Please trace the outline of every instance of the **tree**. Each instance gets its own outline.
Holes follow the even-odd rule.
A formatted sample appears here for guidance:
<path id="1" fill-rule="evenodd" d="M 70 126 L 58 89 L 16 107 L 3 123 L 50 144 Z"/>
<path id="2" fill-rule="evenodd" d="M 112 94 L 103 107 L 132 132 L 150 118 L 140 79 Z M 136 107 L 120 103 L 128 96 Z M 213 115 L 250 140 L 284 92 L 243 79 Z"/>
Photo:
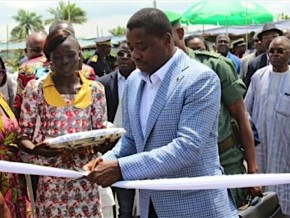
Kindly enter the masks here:
<path id="1" fill-rule="evenodd" d="M 65 2 L 61 1 L 58 6 L 57 8 L 50 8 L 49 7 L 48 12 L 53 15 L 53 18 L 49 19 L 48 18 L 45 22 L 46 24 L 50 24 L 58 20 L 63 20 L 67 21 L 71 23 L 81 24 L 86 22 L 87 20 L 85 11 L 78 7 L 77 7 L 75 3 L 71 3 L 68 1 L 67 5 Z"/>
<path id="2" fill-rule="evenodd" d="M 113 29 L 109 30 L 109 34 L 110 33 L 114 36 L 121 36 L 126 34 L 126 28 L 124 27 L 119 26 Z"/>
<path id="3" fill-rule="evenodd" d="M 18 13 L 16 16 L 12 16 L 12 17 L 18 24 L 17 26 L 13 28 L 10 34 L 11 34 L 12 39 L 23 39 L 33 32 L 39 31 L 44 29 L 41 18 L 41 15 L 38 15 L 34 12 L 27 11 L 22 9 L 21 9 L 17 11 L 19 12 Z"/>
<path id="4" fill-rule="evenodd" d="M 282 11 L 282 13 L 278 14 L 277 18 L 278 22 L 280 20 L 286 20 L 290 19 L 290 16 L 286 14 L 285 15 Z"/>

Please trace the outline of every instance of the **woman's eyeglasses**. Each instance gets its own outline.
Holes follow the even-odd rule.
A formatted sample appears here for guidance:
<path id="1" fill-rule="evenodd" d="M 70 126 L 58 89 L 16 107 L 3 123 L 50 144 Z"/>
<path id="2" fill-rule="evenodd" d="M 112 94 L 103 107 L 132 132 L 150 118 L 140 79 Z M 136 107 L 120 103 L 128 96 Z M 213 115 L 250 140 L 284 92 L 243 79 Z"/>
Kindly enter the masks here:
<path id="1" fill-rule="evenodd" d="M 120 51 L 117 53 L 117 56 L 123 58 L 123 57 L 127 58 L 131 58 L 131 54 L 126 52 Z"/>

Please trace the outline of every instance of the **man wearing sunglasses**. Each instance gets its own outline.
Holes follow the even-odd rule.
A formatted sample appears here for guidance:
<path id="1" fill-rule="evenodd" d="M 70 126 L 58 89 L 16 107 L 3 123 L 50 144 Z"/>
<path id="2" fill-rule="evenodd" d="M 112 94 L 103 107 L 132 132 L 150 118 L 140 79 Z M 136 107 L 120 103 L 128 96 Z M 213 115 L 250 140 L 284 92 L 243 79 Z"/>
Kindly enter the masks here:
<path id="1" fill-rule="evenodd" d="M 290 71 L 288 62 L 290 55 L 290 41 L 286 36 L 281 36 L 274 39 L 270 45 L 267 54 L 269 57 L 270 65 L 267 66 L 256 71 L 252 78 L 247 94 L 245 98 L 245 103 L 249 113 L 259 133 L 261 143 L 262 144 L 256 147 L 257 160 L 259 165 L 260 173 L 289 173 L 290 169 L 289 163 L 290 149 L 289 151 L 290 141 L 290 130 L 289 126 L 290 120 Z M 284 217 L 290 217 L 290 184 L 283 185 L 269 186 L 265 187 L 265 191 L 272 191 L 277 193 Z"/>
<path id="2" fill-rule="evenodd" d="M 126 43 L 121 43 L 118 50 L 119 50 L 117 54 L 117 59 L 118 69 L 109 74 L 106 75 L 97 79 L 100 82 L 105 86 L 106 97 L 107 99 L 108 121 L 113 122 L 114 122 L 115 117 L 118 105 L 122 97 L 124 88 L 125 86 L 126 80 L 131 73 L 131 72 L 135 70 L 136 67 L 134 62 L 131 57 L 128 47 Z"/>
<path id="3" fill-rule="evenodd" d="M 44 67 L 49 65 L 49 64 L 46 58 L 43 53 L 43 48 L 45 41 L 46 37 L 46 33 L 42 32 L 37 32 L 30 34 L 27 38 L 26 43 L 26 47 L 24 50 L 27 56 L 27 61 L 23 62 L 20 67 L 18 73 L 17 84 L 17 88 L 16 95 L 14 103 L 14 112 L 17 119 L 18 120 L 20 116 L 20 113 L 22 101 L 22 96 L 25 88 L 28 82 L 33 79 L 37 79 L 35 75 L 35 70 L 38 68 Z"/>
<path id="4" fill-rule="evenodd" d="M 258 31 L 253 37 L 253 46 L 255 50 L 251 53 L 247 55 L 241 59 L 240 77 L 244 81 L 248 68 L 248 63 L 256 57 L 257 57 L 261 54 L 265 52 L 266 50 L 262 44 L 262 43 L 258 37 Z"/>
<path id="5" fill-rule="evenodd" d="M 270 44 L 273 39 L 278 36 L 280 36 L 284 33 L 279 29 L 277 29 L 275 25 L 271 23 L 266 23 L 263 27 L 262 31 L 257 35 L 258 38 L 261 42 L 265 50 L 265 51 L 268 50 Z M 252 75 L 259 69 L 268 65 L 269 63 L 269 58 L 267 54 L 268 53 L 265 52 L 260 55 L 249 62 L 247 71 L 246 76 L 244 80 L 246 86 L 249 87 Z"/>
<path id="6" fill-rule="evenodd" d="M 118 49 L 117 58 L 118 69 L 109 74 L 103 76 L 97 79 L 100 82 L 104 85 L 106 95 L 107 107 L 108 121 L 113 123 L 119 127 L 123 126 L 121 122 L 122 118 L 120 110 L 121 110 L 121 105 L 120 103 L 122 98 L 123 92 L 126 82 L 126 80 L 129 76 L 136 68 L 135 64 L 132 58 L 128 48 L 127 43 L 124 42 L 119 45 Z M 135 189 L 130 189 L 112 188 L 113 192 L 117 193 L 117 197 L 119 205 L 119 218 L 133 218 L 132 214 L 133 210 L 133 206 L 135 194 Z"/>

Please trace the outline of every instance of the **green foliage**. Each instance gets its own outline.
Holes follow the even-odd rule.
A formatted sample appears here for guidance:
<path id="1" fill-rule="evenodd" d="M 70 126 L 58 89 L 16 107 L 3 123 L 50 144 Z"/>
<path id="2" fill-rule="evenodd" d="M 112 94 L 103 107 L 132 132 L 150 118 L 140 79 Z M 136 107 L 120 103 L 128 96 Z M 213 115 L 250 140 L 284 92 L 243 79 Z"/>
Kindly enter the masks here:
<path id="1" fill-rule="evenodd" d="M 24 56 L 25 58 L 25 54 L 23 50 L 24 49 L 14 49 L 16 50 L 2 51 L 0 54 L 0 55 L 7 66 L 13 69 L 13 73 L 14 72 L 18 71 L 19 67 L 19 62 Z"/>
<path id="2" fill-rule="evenodd" d="M 290 19 L 290 16 L 286 14 L 285 15 L 282 11 L 282 13 L 278 14 L 277 18 L 278 22 L 280 20 L 286 20 Z"/>
<path id="3" fill-rule="evenodd" d="M 15 39 L 19 39 L 18 40 L 24 39 L 30 34 L 37 31 L 44 30 L 43 23 L 42 25 L 41 15 L 37 15 L 35 12 L 31 12 L 27 10 L 28 11 L 22 9 L 18 10 L 18 14 L 16 16 L 12 16 L 12 17 L 16 22 L 18 25 L 12 29 L 11 33 L 11 38 L 15 40 Z"/>
<path id="4" fill-rule="evenodd" d="M 45 24 L 50 24 L 58 20 L 63 20 L 67 21 L 71 23 L 81 24 L 86 22 L 87 20 L 86 16 L 86 12 L 80 8 L 75 5 L 77 4 L 68 2 L 67 5 L 65 2 L 61 1 L 58 6 L 57 8 L 49 8 L 48 11 L 52 16 L 53 14 L 53 18 L 45 20 Z"/>
<path id="5" fill-rule="evenodd" d="M 88 59 L 89 57 L 93 55 L 95 51 L 93 50 L 89 50 L 91 51 L 83 51 L 83 54 L 82 52 L 84 60 Z"/>
<path id="6" fill-rule="evenodd" d="M 126 34 L 126 28 L 125 27 L 117 26 L 116 28 L 109 30 L 109 34 L 110 33 L 114 36 L 121 36 Z"/>

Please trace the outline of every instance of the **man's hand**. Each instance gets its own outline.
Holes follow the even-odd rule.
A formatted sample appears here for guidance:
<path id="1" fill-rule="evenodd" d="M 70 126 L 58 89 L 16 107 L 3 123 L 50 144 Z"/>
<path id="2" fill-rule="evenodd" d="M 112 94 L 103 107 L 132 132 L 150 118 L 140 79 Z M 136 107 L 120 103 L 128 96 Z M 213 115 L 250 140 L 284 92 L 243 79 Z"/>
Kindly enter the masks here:
<path id="1" fill-rule="evenodd" d="M 263 188 L 260 186 L 255 186 L 257 187 L 252 187 L 245 190 L 246 194 L 250 195 L 253 198 L 257 196 L 263 196 Z M 258 173 L 258 166 L 256 164 L 252 165 L 248 164 L 248 174 L 253 174 Z"/>
<path id="2" fill-rule="evenodd" d="M 262 187 L 258 186 L 257 187 L 253 187 L 245 189 L 245 193 L 246 195 L 250 195 L 252 199 L 253 198 L 257 196 L 261 197 L 262 195 L 263 197 L 263 191 Z"/>
<path id="3" fill-rule="evenodd" d="M 92 182 L 102 186 L 103 187 L 107 187 L 120 180 L 122 180 L 121 170 L 120 169 L 119 164 L 117 160 L 112 160 L 114 161 L 102 161 L 98 163 L 97 164 L 95 169 L 87 176 L 88 180 Z"/>

